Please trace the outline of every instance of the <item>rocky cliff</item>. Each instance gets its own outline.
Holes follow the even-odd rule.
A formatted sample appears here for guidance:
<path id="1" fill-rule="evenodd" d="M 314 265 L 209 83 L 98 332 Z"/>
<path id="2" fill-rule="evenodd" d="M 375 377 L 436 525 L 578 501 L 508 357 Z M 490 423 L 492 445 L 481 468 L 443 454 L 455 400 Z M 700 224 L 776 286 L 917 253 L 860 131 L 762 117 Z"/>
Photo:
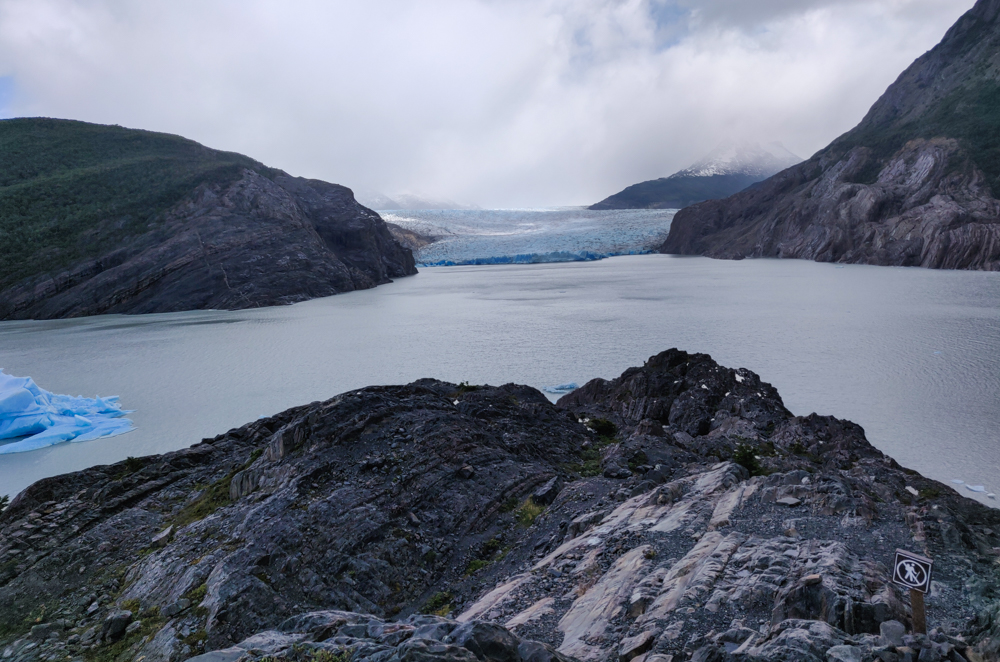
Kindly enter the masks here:
<path id="1" fill-rule="evenodd" d="M 358 204 L 347 187 L 293 177 L 238 155 L 218 152 L 175 136 L 57 120 L 0 121 L 0 152 L 5 156 L 0 181 L 0 319 L 57 318 L 109 313 L 148 313 L 210 308 L 233 309 L 283 304 L 370 287 L 416 272 L 411 252 L 396 243 L 378 214 Z"/>
<path id="2" fill-rule="evenodd" d="M 0 516 L 0 652 L 5 660 L 176 661 L 200 655 L 199 662 L 288 659 L 294 662 L 460 660 L 465 662 L 826 660 L 1000 660 L 1000 514 L 894 463 L 869 444 L 859 426 L 827 416 L 793 417 L 775 390 L 750 371 L 719 366 L 709 356 L 669 350 L 613 380 L 594 380 L 554 405 L 529 387 L 455 385 L 427 379 L 404 386 L 366 388 L 260 420 L 176 453 L 135 459 L 40 481 L 17 496 Z M 897 546 L 933 556 L 936 580 L 928 600 L 929 636 L 909 636 L 909 597 L 889 582 L 888 565 Z"/>
<path id="3" fill-rule="evenodd" d="M 938 268 L 999 270 L 1000 258 L 1000 96 L 1000 0 L 980 0 L 947 33 L 940 44 L 914 62 L 887 90 L 858 126 L 809 159 L 727 199 L 702 203 L 677 213 L 661 252 L 728 258 L 755 257 L 789 257 L 824 261 Z"/>

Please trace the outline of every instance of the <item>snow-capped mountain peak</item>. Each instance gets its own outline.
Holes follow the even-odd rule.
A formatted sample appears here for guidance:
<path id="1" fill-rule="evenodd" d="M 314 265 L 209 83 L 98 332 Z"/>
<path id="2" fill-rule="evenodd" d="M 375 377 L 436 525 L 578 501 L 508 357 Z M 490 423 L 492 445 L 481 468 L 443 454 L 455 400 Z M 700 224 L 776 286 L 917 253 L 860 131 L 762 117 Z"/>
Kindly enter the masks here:
<path id="1" fill-rule="evenodd" d="M 742 141 L 725 141 L 712 150 L 707 156 L 691 166 L 670 176 L 671 178 L 684 177 L 706 177 L 716 175 L 732 175 L 736 174 L 756 176 L 763 178 L 770 176 L 803 160 L 788 150 L 779 141 L 762 145 L 756 142 Z"/>

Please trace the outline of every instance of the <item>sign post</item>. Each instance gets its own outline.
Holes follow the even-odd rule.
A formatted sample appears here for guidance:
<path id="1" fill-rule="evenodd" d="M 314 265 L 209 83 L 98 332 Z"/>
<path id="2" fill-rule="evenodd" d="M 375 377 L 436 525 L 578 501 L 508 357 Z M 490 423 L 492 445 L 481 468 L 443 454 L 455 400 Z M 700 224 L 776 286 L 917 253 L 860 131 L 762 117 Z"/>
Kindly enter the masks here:
<path id="1" fill-rule="evenodd" d="M 926 620 L 924 602 L 924 594 L 930 591 L 932 567 L 933 563 L 931 559 L 897 548 L 894 561 L 892 581 L 899 585 L 910 589 L 913 629 L 914 633 L 926 634 Z"/>

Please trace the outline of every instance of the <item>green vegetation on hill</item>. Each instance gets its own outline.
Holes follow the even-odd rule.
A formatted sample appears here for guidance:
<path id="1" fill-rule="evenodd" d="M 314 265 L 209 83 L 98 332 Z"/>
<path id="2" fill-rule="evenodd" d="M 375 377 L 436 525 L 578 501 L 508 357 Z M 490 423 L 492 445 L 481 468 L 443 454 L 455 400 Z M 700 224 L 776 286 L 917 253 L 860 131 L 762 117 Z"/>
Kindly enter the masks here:
<path id="1" fill-rule="evenodd" d="M 212 150 L 190 140 L 173 135 L 72 121 L 42 118 L 0 120 L 0 290 L 34 275 L 58 271 L 82 259 L 94 258 L 116 249 L 126 238 L 144 233 L 162 212 L 177 203 L 201 184 L 224 184 L 236 180 L 244 168 L 269 176 L 276 172 L 249 158 L 238 154 Z"/>
<path id="2" fill-rule="evenodd" d="M 833 144 L 830 148 L 845 150 L 861 145 L 870 148 L 875 159 L 862 173 L 859 183 L 870 184 L 876 180 L 882 166 L 909 141 L 914 139 L 943 137 L 956 139 L 974 163 L 985 175 L 994 195 L 1000 195 L 1000 83 L 983 79 L 972 86 L 955 90 L 935 103 L 921 117 L 887 125 L 867 126 L 863 125 L 850 132 Z M 966 167 L 963 161 L 952 163 L 954 169 Z"/>

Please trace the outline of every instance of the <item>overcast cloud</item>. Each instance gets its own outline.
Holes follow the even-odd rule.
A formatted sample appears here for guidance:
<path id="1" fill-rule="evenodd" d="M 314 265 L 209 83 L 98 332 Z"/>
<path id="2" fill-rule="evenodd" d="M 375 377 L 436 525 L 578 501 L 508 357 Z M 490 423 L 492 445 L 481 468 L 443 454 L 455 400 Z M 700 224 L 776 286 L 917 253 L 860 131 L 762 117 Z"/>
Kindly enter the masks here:
<path id="1" fill-rule="evenodd" d="M 726 137 L 779 142 L 805 158 L 857 123 L 875 100 L 911 61 L 934 45 L 972 0 L 359 0 L 0 0 L 0 115 L 51 116 L 177 133 L 216 148 L 241 152 L 291 173 L 389 193 L 412 191 L 495 207 L 592 203 L 632 183 L 666 175 L 689 165 Z"/>

